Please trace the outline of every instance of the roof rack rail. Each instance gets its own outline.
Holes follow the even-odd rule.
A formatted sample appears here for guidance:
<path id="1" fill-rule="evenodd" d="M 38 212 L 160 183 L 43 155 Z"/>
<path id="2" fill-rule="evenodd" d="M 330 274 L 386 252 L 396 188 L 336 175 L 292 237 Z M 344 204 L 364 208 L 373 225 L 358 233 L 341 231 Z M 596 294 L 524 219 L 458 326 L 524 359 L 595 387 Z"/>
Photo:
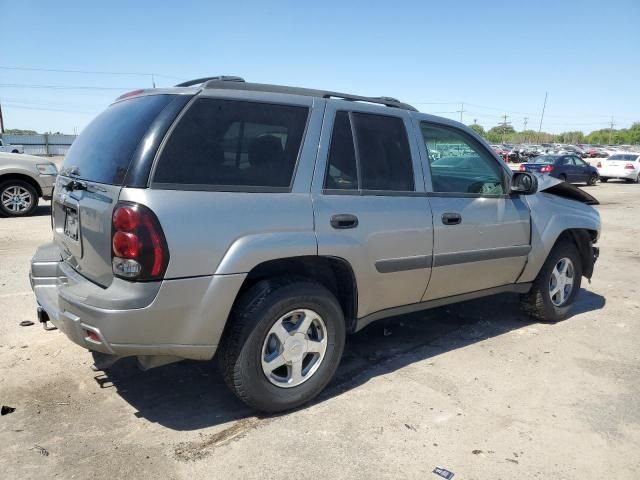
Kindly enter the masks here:
<path id="1" fill-rule="evenodd" d="M 328 99 L 332 98 L 350 101 L 359 101 L 383 105 L 396 108 L 417 111 L 416 108 L 391 97 L 370 97 L 341 93 L 337 92 L 268 84 L 248 83 L 243 80 L 226 80 L 229 78 L 239 78 L 237 77 L 213 77 L 205 81 L 203 88 L 208 89 L 227 89 L 290 94 L 315 97 Z"/>
<path id="2" fill-rule="evenodd" d="M 205 77 L 187 81 L 179 84 L 175 85 L 175 87 L 189 87 L 195 85 L 201 84 L 210 81 L 222 81 L 241 82 L 245 82 L 244 78 L 237 76 L 228 76 L 222 75 L 224 76 L 219 76 Z"/>

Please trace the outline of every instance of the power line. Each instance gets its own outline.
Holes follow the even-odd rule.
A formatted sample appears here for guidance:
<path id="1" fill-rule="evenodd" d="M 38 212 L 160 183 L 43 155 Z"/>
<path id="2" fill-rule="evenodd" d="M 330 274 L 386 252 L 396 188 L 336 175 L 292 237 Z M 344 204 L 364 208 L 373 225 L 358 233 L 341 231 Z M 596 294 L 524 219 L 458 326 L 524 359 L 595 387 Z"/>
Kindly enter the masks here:
<path id="1" fill-rule="evenodd" d="M 87 74 L 110 75 L 122 75 L 129 76 L 133 75 L 140 76 L 161 77 L 179 80 L 185 80 L 184 78 L 151 72 L 125 72 L 103 71 L 78 70 L 70 69 L 54 69 L 30 67 L 0 66 L 0 69 L 7 70 L 30 71 L 57 72 L 55 73 L 78 73 Z"/>
<path id="2" fill-rule="evenodd" d="M 0 84 L 0 87 L 7 88 L 32 88 L 36 89 L 73 90 L 120 90 L 118 91 L 127 90 L 132 90 L 137 87 L 108 87 L 88 86 L 84 86 L 56 85 L 51 85 L 17 84 Z"/>

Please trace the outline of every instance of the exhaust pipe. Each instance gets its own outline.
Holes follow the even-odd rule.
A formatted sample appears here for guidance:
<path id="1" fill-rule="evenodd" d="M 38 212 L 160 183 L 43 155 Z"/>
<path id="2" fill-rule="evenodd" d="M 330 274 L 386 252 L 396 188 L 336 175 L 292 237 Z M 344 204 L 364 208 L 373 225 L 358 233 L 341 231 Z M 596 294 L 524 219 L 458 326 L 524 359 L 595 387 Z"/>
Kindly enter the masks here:
<path id="1" fill-rule="evenodd" d="M 37 306 L 37 316 L 38 320 L 46 331 L 55 330 L 58 328 L 53 325 L 47 325 L 50 321 L 50 319 L 48 314 L 41 306 Z"/>

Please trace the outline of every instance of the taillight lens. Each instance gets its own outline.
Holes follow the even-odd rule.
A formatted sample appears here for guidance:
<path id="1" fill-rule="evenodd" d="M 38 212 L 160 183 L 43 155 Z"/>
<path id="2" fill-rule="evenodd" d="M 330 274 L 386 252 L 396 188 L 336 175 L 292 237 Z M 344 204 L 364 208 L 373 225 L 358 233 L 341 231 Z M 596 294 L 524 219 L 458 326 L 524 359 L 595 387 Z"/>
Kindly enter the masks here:
<path id="1" fill-rule="evenodd" d="M 626 169 L 630 169 L 633 170 L 635 168 L 633 164 L 631 163 L 627 163 L 629 164 L 626 164 L 624 168 Z"/>
<path id="2" fill-rule="evenodd" d="M 597 168 L 602 168 L 602 164 L 601 162 L 597 162 Z"/>
<path id="3" fill-rule="evenodd" d="M 552 171 L 553 170 L 553 166 L 549 165 L 545 165 L 547 166 L 543 166 L 540 171 L 543 173 L 548 173 Z"/>
<path id="4" fill-rule="evenodd" d="M 526 171 L 526 168 L 524 164 L 521 164 L 519 168 L 520 171 Z"/>
<path id="5" fill-rule="evenodd" d="M 155 280 L 163 277 L 169 261 L 169 252 L 163 232 L 157 218 L 150 209 L 140 204 L 125 202 L 119 202 L 114 210 L 112 220 L 112 261 L 113 271 L 116 276 L 131 280 Z"/>

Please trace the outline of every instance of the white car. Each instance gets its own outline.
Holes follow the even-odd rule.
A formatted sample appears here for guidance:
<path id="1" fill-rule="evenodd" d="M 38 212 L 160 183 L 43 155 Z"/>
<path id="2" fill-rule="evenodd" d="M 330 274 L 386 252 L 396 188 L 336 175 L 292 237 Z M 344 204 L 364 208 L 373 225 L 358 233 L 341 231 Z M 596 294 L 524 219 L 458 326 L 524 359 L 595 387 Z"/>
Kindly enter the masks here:
<path id="1" fill-rule="evenodd" d="M 600 160 L 597 164 L 598 173 L 602 182 L 606 182 L 611 178 L 622 179 L 640 184 L 640 154 L 636 153 L 615 153 L 605 159 Z"/>
<path id="2" fill-rule="evenodd" d="M 24 153 L 24 147 L 21 145 L 15 145 L 9 144 L 4 141 L 0 138 L 0 152 L 15 153 Z"/>

